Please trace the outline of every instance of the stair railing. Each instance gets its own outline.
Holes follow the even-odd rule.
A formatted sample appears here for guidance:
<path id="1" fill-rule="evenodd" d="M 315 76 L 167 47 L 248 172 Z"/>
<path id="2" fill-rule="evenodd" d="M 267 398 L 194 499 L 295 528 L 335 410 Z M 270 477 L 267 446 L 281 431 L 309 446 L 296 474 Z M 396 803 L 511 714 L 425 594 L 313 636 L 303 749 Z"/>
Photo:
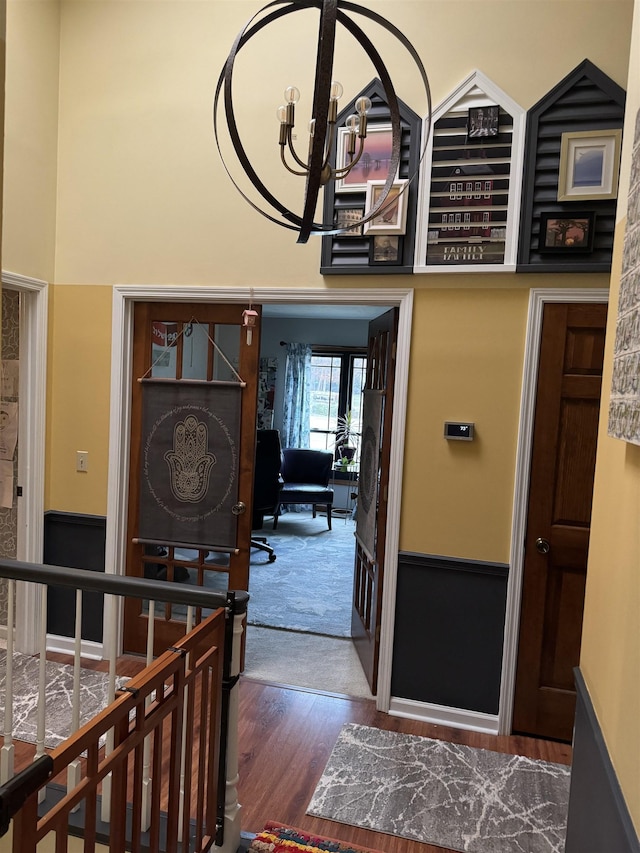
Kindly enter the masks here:
<path id="1" fill-rule="evenodd" d="M 151 619 L 156 601 L 187 605 L 187 633 L 176 645 L 154 661 L 149 655 L 146 669 L 116 690 L 115 661 L 111 660 L 111 704 L 51 753 L 45 751 L 40 719 L 35 761 L 0 785 L 0 835 L 7 831 L 13 817 L 14 850 L 26 853 L 36 850 L 37 841 L 53 831 L 62 850 L 68 832 L 84 835 L 86 852 L 107 837 L 110 850 L 205 850 L 236 851 L 240 840 L 240 807 L 238 803 L 237 692 L 242 628 L 248 600 L 247 592 L 212 593 L 203 588 L 9 560 L 0 560 L 0 578 L 44 585 L 43 609 L 46 614 L 46 586 L 69 586 L 78 590 L 148 600 Z M 49 801 L 50 782 L 66 772 L 66 788 L 53 806 Z M 214 611 L 193 629 L 194 611 Z M 41 674 L 38 703 L 46 704 L 46 683 Z M 13 754 L 2 752 L 2 768 L 12 765 Z M 81 647 L 76 634 L 76 655 Z M 77 607 L 81 609 L 81 595 L 77 596 Z M 5 708 L 11 716 L 9 699 Z M 108 736 L 107 747 L 100 746 Z"/>

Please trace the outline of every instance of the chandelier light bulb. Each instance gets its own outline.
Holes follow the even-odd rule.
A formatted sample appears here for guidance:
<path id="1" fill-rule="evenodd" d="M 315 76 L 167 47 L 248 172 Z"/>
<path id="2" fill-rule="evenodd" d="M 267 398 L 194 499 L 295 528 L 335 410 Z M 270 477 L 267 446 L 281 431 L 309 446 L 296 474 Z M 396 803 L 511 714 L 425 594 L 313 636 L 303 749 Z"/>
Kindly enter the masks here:
<path id="1" fill-rule="evenodd" d="M 338 100 L 342 96 L 344 89 L 341 83 L 337 81 L 332 81 L 330 91 L 330 98 L 334 100 Z"/>
<path id="2" fill-rule="evenodd" d="M 287 103 L 293 104 L 297 104 L 299 100 L 300 96 L 300 92 L 298 88 L 294 86 L 290 86 L 285 90 L 284 95 Z"/>
<path id="3" fill-rule="evenodd" d="M 281 124 L 286 122 L 287 116 L 287 109 L 285 105 L 281 105 L 277 108 L 276 115 L 278 120 Z"/>
<path id="4" fill-rule="evenodd" d="M 346 120 L 345 124 L 348 130 L 354 133 L 358 132 L 359 124 L 360 120 L 358 115 L 354 114 L 350 114 Z"/>
<path id="5" fill-rule="evenodd" d="M 359 115 L 366 115 L 371 108 L 372 104 L 370 98 L 364 96 L 357 99 L 355 106 L 356 110 Z"/>

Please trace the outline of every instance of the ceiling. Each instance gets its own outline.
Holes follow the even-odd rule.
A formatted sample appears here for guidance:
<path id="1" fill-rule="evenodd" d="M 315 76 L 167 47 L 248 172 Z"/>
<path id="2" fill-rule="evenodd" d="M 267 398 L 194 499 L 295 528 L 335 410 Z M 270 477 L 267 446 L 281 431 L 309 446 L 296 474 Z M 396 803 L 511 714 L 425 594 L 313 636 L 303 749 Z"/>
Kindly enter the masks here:
<path id="1" fill-rule="evenodd" d="M 388 307 L 379 306 L 311 303 L 301 304 L 272 304 L 263 304 L 262 313 L 264 318 L 303 319 L 308 318 L 312 319 L 333 320 L 371 320 L 386 312 Z"/>

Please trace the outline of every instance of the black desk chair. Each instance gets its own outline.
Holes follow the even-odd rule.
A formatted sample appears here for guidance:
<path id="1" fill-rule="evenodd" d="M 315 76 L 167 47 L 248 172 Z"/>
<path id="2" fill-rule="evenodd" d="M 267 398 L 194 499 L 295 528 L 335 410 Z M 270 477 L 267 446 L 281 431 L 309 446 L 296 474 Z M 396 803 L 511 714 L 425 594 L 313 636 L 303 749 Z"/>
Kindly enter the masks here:
<path id="1" fill-rule="evenodd" d="M 279 499 L 282 482 L 280 475 L 281 457 L 281 444 L 278 430 L 258 430 L 254 474 L 254 493 L 252 515 L 252 530 L 262 529 L 265 515 L 273 515 L 279 503 Z M 266 552 L 270 563 L 276 560 L 276 555 L 273 547 L 269 545 L 266 537 L 251 535 L 251 547 Z"/>
<path id="2" fill-rule="evenodd" d="M 313 519 L 316 517 L 316 509 L 318 505 L 325 506 L 329 531 L 331 528 L 332 510 L 334 491 L 328 485 L 332 472 L 334 458 L 332 452 L 311 449 L 287 448 L 283 451 L 282 458 L 281 476 L 283 481 L 278 505 L 275 511 L 273 529 L 276 530 L 281 506 L 288 504 L 312 504 Z"/>

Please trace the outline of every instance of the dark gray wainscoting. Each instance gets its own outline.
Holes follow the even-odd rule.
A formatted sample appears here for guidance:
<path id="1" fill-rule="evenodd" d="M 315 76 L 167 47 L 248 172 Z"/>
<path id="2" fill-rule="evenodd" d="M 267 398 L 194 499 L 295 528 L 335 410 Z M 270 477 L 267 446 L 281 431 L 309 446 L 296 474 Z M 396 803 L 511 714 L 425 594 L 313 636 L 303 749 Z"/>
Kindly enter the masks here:
<path id="1" fill-rule="evenodd" d="M 44 564 L 77 568 L 104 573 L 105 560 L 106 517 L 54 511 L 48 511 L 44 517 Z M 58 636 L 73 637 L 75 628 L 75 594 L 72 589 L 60 587 L 49 587 L 47 603 L 47 632 Z M 103 627 L 103 594 L 90 592 L 83 594 L 82 639 L 101 642 Z"/>
<path id="2" fill-rule="evenodd" d="M 399 559 L 391 694 L 395 697 L 490 714 L 498 714 L 508 571 L 507 565 L 429 555 L 401 552 Z"/>
<path id="3" fill-rule="evenodd" d="M 640 853 L 640 841 L 634 827 L 621 790 L 581 672 L 575 669 L 577 700 L 572 763 L 571 783 L 565 853 Z"/>

